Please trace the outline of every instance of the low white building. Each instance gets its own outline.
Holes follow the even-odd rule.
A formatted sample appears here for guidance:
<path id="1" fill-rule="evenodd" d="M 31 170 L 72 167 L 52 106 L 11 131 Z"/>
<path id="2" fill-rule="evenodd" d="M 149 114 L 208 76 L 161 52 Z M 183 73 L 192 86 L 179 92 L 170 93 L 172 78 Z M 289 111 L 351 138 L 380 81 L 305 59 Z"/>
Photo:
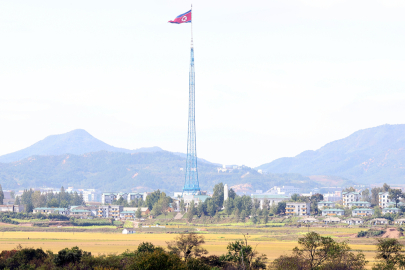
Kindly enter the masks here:
<path id="1" fill-rule="evenodd" d="M 401 210 L 397 208 L 383 208 L 382 210 L 382 214 L 387 214 L 387 213 L 391 214 L 395 214 L 399 212 Z"/>
<path id="2" fill-rule="evenodd" d="M 137 232 L 133 229 L 129 229 L 125 228 L 124 230 L 123 228 L 122 234 L 134 234 Z"/>
<path id="3" fill-rule="evenodd" d="M 384 218 L 377 218 L 373 219 L 369 221 L 371 225 L 387 225 L 389 224 L 389 220 Z"/>
<path id="4" fill-rule="evenodd" d="M 318 220 L 312 217 L 308 217 L 301 219 L 296 222 L 303 223 L 315 223 L 319 222 Z"/>
<path id="5" fill-rule="evenodd" d="M 365 222 L 361 219 L 359 218 L 351 218 L 341 221 L 349 225 L 359 225 L 364 223 Z"/>
<path id="6" fill-rule="evenodd" d="M 352 210 L 352 216 L 372 216 L 374 213 L 374 209 L 366 208 L 357 208 Z"/>
<path id="7" fill-rule="evenodd" d="M 33 208 L 33 213 L 50 214 L 68 215 L 69 215 L 70 212 L 68 208 L 53 208 L 43 207 Z"/>
<path id="8" fill-rule="evenodd" d="M 340 223 L 341 221 L 341 219 L 337 217 L 328 217 L 326 218 L 322 221 L 326 224 L 336 223 Z"/>
<path id="9" fill-rule="evenodd" d="M 310 215 L 310 203 L 302 202 L 287 202 L 286 205 L 286 215 L 292 215 L 299 216 Z"/>
<path id="10" fill-rule="evenodd" d="M 343 216 L 344 214 L 344 210 L 342 209 L 335 209 L 331 208 L 333 209 L 326 209 L 322 210 L 322 216 Z"/>
<path id="11" fill-rule="evenodd" d="M 23 212 L 24 210 L 24 206 L 16 205 L 0 205 L 0 212 Z"/>
<path id="12" fill-rule="evenodd" d="M 401 218 L 403 219 L 398 219 L 394 221 L 394 223 L 400 225 L 404 225 L 405 223 L 405 218 Z"/>

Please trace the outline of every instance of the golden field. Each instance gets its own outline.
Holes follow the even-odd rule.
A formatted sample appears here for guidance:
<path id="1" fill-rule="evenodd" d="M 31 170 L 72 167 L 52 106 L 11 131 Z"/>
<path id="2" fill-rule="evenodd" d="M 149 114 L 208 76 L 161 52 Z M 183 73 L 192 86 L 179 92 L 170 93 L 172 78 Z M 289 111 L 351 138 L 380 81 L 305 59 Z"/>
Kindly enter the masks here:
<path id="1" fill-rule="evenodd" d="M 96 255 L 102 254 L 121 253 L 127 249 L 134 250 L 139 243 L 147 241 L 159 246 L 166 247 L 166 241 L 172 241 L 176 236 L 176 234 L 157 233 L 149 234 L 137 234 L 127 235 L 112 233 L 64 232 L 0 232 L 0 250 L 9 250 L 14 248 L 19 244 L 25 247 L 33 247 L 56 252 L 66 247 L 70 247 L 77 246 L 84 250 L 89 251 Z M 248 236 L 250 245 L 257 247 L 258 252 L 266 254 L 271 261 L 281 255 L 290 253 L 293 248 L 297 245 L 297 241 L 289 241 L 277 240 L 270 237 L 283 235 L 286 230 L 275 228 L 270 231 L 272 232 L 260 235 L 257 234 Z M 227 244 L 232 241 L 240 240 L 244 237 L 240 234 L 222 234 L 208 233 L 204 234 L 206 243 L 204 247 L 208 250 L 210 255 L 220 255 L 226 253 Z M 362 250 L 365 254 L 368 261 L 373 262 L 375 247 L 370 240 L 367 244 L 350 244 L 351 248 L 356 251 Z M 352 229 L 347 231 L 340 228 L 335 235 L 345 236 L 349 233 L 353 233 Z M 300 231 L 291 231 L 292 234 L 305 234 L 301 228 Z M 351 239 L 341 239 L 344 240 L 349 240 L 349 244 Z"/>

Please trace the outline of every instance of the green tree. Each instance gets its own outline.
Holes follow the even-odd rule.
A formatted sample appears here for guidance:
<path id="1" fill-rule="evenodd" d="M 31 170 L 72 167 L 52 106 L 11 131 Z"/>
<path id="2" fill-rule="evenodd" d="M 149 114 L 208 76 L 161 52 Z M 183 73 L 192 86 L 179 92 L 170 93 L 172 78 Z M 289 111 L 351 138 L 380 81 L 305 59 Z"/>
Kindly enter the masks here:
<path id="1" fill-rule="evenodd" d="M 377 217 L 378 218 L 382 216 L 382 212 L 380 208 L 381 207 L 375 206 L 374 209 L 374 217 Z"/>
<path id="2" fill-rule="evenodd" d="M 242 210 L 240 217 L 241 221 L 244 223 L 246 220 L 246 211 L 244 210 Z"/>
<path id="3" fill-rule="evenodd" d="M 199 203 L 197 207 L 197 211 L 196 212 L 198 217 L 202 217 L 204 214 L 204 203 Z"/>
<path id="4" fill-rule="evenodd" d="M 292 255 L 281 256 L 273 261 L 269 269 L 280 270 L 319 270 L 364 270 L 367 262 L 363 253 L 357 253 L 356 255 L 352 253 L 350 248 L 345 242 L 337 243 L 330 237 L 323 237 L 314 232 L 312 232 L 305 235 L 304 238 L 299 238 L 299 242 L 300 248 L 295 247 Z"/>
<path id="5" fill-rule="evenodd" d="M 376 187 L 371 189 L 371 196 L 370 201 L 373 206 L 378 205 L 379 205 L 379 193 L 383 191 L 383 188 L 379 187 Z"/>
<path id="6" fill-rule="evenodd" d="M 262 212 L 263 218 L 264 225 L 265 224 L 267 224 L 269 219 L 269 212 L 267 208 L 268 207 L 264 208 Z"/>
<path id="7" fill-rule="evenodd" d="M 398 206 L 399 201 L 400 203 L 400 199 L 404 197 L 404 193 L 403 195 L 402 190 L 398 189 L 390 189 L 389 191 L 389 195 L 388 197 L 390 200 L 395 202 L 395 207 L 397 208 Z"/>
<path id="8" fill-rule="evenodd" d="M 374 265 L 373 270 L 390 269 L 397 269 L 397 266 L 404 266 L 405 260 L 404 256 L 402 254 L 403 250 L 403 246 L 397 239 L 391 238 L 385 238 L 383 239 L 378 239 L 377 250 L 377 254 L 375 258 L 380 261 Z"/>
<path id="9" fill-rule="evenodd" d="M 286 206 L 286 202 L 279 202 L 277 205 L 277 214 L 285 214 Z"/>
<path id="10" fill-rule="evenodd" d="M 194 200 L 193 199 L 190 203 L 187 214 L 187 221 L 190 223 L 192 220 L 197 211 L 197 209 L 196 209 Z"/>
<path id="11" fill-rule="evenodd" d="M 342 192 L 354 192 L 357 190 L 353 187 L 348 187 L 344 189 L 343 188 Z"/>
<path id="12" fill-rule="evenodd" d="M 249 270 L 254 269 L 266 269 L 267 257 L 265 254 L 259 255 L 257 251 L 248 244 L 247 238 L 244 234 L 244 241 L 237 241 L 229 243 L 227 247 L 228 253 L 220 257 L 220 260 L 232 263 L 237 269 L 245 269 Z"/>
<path id="13" fill-rule="evenodd" d="M 138 208 L 135 214 L 135 217 L 139 219 L 143 216 L 142 215 L 141 207 L 138 207 Z"/>
<path id="14" fill-rule="evenodd" d="M 220 209 L 223 207 L 224 199 L 224 187 L 223 183 L 219 183 L 214 186 L 213 192 L 212 199 L 216 208 L 216 210 Z"/>
<path id="15" fill-rule="evenodd" d="M 0 204 L 3 205 L 4 201 L 4 195 L 1 184 L 0 185 Z"/>
<path id="16" fill-rule="evenodd" d="M 167 242 L 167 249 L 172 253 L 184 258 L 185 262 L 191 258 L 201 257 L 209 252 L 200 246 L 205 243 L 204 236 L 192 233 L 187 234 L 182 234 L 176 237 L 174 241 Z"/>
<path id="17" fill-rule="evenodd" d="M 384 183 L 382 188 L 383 190 L 383 192 L 389 192 L 390 188 L 391 189 L 389 185 L 386 183 Z"/>
<path id="18" fill-rule="evenodd" d="M 181 199 L 180 204 L 179 202 L 180 211 L 183 212 L 185 211 L 185 204 L 184 199 Z"/>
<path id="19" fill-rule="evenodd" d="M 231 188 L 228 193 L 228 197 L 232 199 L 236 199 L 234 198 L 237 197 L 237 195 L 235 191 Z"/>
<path id="20" fill-rule="evenodd" d="M 368 189 L 366 189 L 361 192 L 362 198 L 363 201 L 367 201 L 369 202 L 371 201 L 370 194 L 370 190 Z"/>

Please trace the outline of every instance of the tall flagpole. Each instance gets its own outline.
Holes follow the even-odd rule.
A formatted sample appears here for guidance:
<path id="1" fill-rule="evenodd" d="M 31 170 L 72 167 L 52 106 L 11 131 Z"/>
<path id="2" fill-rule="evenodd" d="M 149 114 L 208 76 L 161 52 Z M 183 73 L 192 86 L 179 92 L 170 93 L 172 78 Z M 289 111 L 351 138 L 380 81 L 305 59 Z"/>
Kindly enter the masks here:
<path id="1" fill-rule="evenodd" d="M 186 170 L 185 180 L 185 184 L 183 188 L 183 194 L 189 194 L 196 195 L 200 193 L 200 190 L 198 178 L 197 160 L 196 141 L 195 112 L 195 81 L 194 58 L 193 40 L 192 23 L 192 17 L 191 20 L 191 43 L 190 60 L 189 83 L 189 100 L 188 123 L 187 155 Z M 191 11 L 191 17 L 192 15 L 192 9 Z"/>

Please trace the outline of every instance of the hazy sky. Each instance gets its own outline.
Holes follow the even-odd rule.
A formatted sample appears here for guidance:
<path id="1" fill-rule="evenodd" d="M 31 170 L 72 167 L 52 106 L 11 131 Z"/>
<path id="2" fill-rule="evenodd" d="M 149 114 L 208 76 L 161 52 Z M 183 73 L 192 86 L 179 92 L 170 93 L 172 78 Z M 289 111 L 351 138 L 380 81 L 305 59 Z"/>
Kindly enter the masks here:
<path id="1" fill-rule="evenodd" d="M 280 157 L 296 155 L 305 150 L 318 148 L 331 141 L 345 137 L 357 130 L 380 125 L 405 123 L 405 0 L 364 1 L 299 0 L 231 1 L 198 0 L 193 3 L 196 79 L 196 116 L 198 156 L 217 163 L 257 166 Z M 189 9 L 191 1 L 150 1 L 0 1 L 0 155 L 24 148 L 49 135 L 62 133 L 79 128 L 85 129 L 94 136 L 112 145 L 131 149 L 150 146 L 159 146 L 166 150 L 186 153 L 190 25 L 173 25 L 166 22 Z"/>

